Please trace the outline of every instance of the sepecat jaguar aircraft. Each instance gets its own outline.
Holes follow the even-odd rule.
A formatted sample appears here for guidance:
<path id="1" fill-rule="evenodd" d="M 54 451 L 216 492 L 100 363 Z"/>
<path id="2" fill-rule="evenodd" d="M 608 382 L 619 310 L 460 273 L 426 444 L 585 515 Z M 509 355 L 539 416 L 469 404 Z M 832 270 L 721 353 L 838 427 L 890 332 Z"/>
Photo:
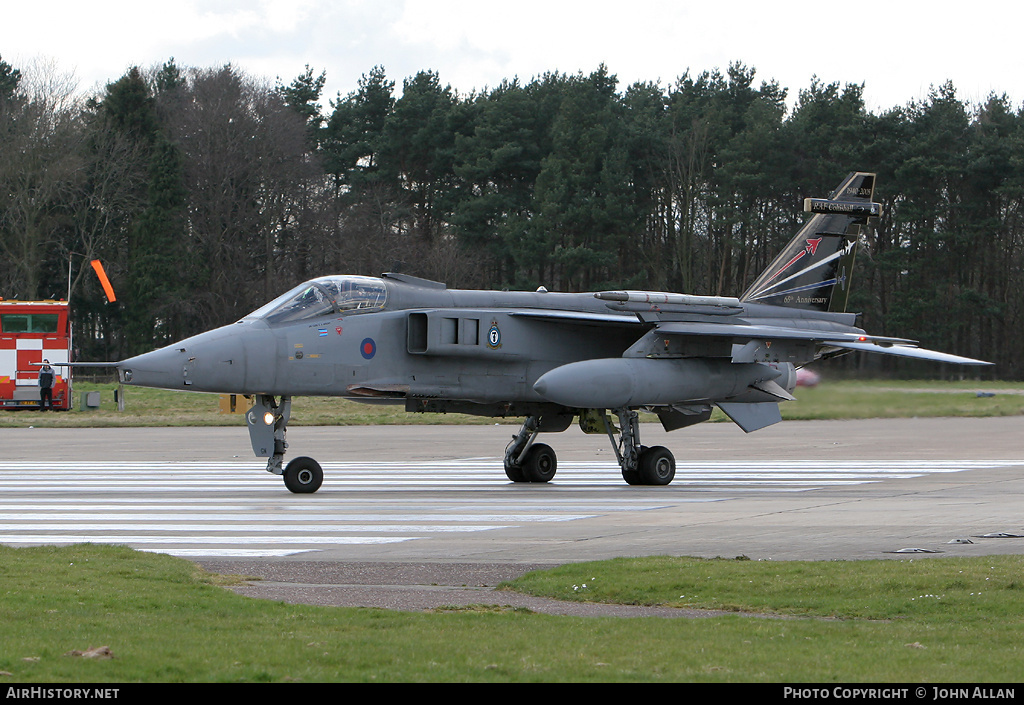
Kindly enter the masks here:
<path id="1" fill-rule="evenodd" d="M 584 431 L 608 435 L 627 484 L 668 485 L 675 475 L 675 458 L 666 447 L 641 445 L 638 410 L 650 411 L 669 432 L 708 420 L 715 405 L 747 433 L 781 421 L 779 402 L 792 400 L 798 368 L 819 359 L 856 350 L 967 365 L 989 364 L 983 361 L 922 349 L 909 340 L 868 335 L 846 309 L 856 246 L 869 219 L 879 215 L 881 206 L 873 201 L 875 174 L 857 172 L 849 175 L 827 199 L 805 199 L 804 209 L 813 214 L 779 256 L 739 298 L 639 291 L 576 293 L 449 290 L 443 284 L 393 272 L 379 277 L 325 276 L 301 284 L 237 322 L 115 364 L 122 384 L 251 396 L 255 403 L 246 415 L 253 450 L 293 493 L 315 492 L 324 480 L 320 464 L 303 456 L 283 465 L 292 398 L 303 395 L 343 397 L 362 401 L 403 404 L 409 412 L 453 412 L 493 417 L 526 417 L 504 453 L 505 474 L 514 482 L 549 482 L 558 467 L 553 448 L 537 441 L 538 434 L 565 431 L 577 418 Z"/>

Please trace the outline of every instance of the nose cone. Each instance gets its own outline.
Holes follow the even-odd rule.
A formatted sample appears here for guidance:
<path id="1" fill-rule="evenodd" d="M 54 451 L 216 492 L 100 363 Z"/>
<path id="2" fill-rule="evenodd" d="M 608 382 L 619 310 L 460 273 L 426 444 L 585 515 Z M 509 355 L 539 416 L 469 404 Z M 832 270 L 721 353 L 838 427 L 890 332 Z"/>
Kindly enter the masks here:
<path id="1" fill-rule="evenodd" d="M 242 393 L 246 391 L 247 348 L 256 343 L 250 338 L 266 336 L 267 330 L 242 323 L 227 326 L 204 333 L 163 348 L 128 359 L 118 364 L 119 376 L 122 383 L 140 386 L 218 393 Z"/>
<path id="2" fill-rule="evenodd" d="M 188 353 L 181 343 L 130 358 L 117 365 L 120 380 L 123 384 L 170 389 L 184 389 L 185 367 Z"/>

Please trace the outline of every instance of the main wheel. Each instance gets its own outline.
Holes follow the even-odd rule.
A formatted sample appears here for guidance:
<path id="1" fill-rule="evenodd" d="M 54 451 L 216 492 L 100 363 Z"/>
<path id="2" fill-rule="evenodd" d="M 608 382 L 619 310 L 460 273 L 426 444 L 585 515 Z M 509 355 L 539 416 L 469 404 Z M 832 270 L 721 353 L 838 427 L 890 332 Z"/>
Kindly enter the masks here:
<path id="1" fill-rule="evenodd" d="M 635 470 L 628 470 L 622 469 L 622 476 L 626 483 L 630 485 L 639 485 L 643 484 L 639 471 Z"/>
<path id="2" fill-rule="evenodd" d="M 522 471 L 526 481 L 537 483 L 547 483 L 556 475 L 557 464 L 555 452 L 550 446 L 542 443 L 536 443 L 529 448 L 522 461 Z"/>
<path id="3" fill-rule="evenodd" d="M 510 465 L 507 461 L 504 465 L 505 472 L 508 479 L 514 482 L 525 482 L 527 481 L 523 473 L 522 467 L 518 465 Z"/>
<path id="4" fill-rule="evenodd" d="M 314 493 L 321 487 L 323 479 L 323 472 L 321 467 L 314 459 L 307 457 L 297 457 L 288 463 L 283 474 L 284 483 L 289 490 L 294 493 Z"/>
<path id="5" fill-rule="evenodd" d="M 656 446 L 644 450 L 640 455 L 638 469 L 642 484 L 649 485 L 667 485 L 671 483 L 675 474 L 675 460 L 673 454 L 666 447 Z"/>
<path id="6" fill-rule="evenodd" d="M 645 484 L 641 475 L 639 468 L 639 458 L 642 458 L 648 449 L 648 447 L 640 445 L 640 454 L 638 458 L 638 467 L 633 469 L 627 469 L 623 467 L 621 472 L 624 480 L 630 485 L 641 485 Z"/>

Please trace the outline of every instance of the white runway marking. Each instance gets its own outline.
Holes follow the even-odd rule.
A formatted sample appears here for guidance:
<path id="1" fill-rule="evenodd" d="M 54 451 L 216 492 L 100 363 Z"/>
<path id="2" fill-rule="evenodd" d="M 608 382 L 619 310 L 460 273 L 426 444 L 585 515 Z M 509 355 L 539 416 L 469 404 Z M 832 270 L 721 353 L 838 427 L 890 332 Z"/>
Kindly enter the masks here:
<path id="1" fill-rule="evenodd" d="M 415 462 L 324 463 L 325 485 L 315 496 L 299 496 L 288 493 L 280 479 L 265 472 L 262 462 L 137 462 L 113 464 L 93 461 L 49 463 L 0 462 L 0 545 L 126 544 L 141 549 L 186 557 L 250 557 L 283 556 L 335 546 L 385 544 L 453 534 L 468 535 L 537 523 L 575 521 L 615 512 L 653 510 L 689 502 L 728 501 L 729 495 L 750 492 L 796 492 L 981 468 L 1024 465 L 1024 461 L 764 461 L 679 464 L 675 481 L 667 488 L 626 488 L 615 463 L 560 462 L 557 479 L 548 486 L 509 483 L 498 459 Z M 425 490 L 444 490 L 430 499 L 395 496 Z"/>

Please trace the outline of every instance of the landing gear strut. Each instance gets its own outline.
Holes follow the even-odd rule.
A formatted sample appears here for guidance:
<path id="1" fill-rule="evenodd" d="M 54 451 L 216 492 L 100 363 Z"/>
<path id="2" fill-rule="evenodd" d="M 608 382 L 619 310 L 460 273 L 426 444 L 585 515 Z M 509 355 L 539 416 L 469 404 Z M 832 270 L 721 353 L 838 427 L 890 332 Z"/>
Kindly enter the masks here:
<path id="1" fill-rule="evenodd" d="M 557 460 L 554 450 L 546 444 L 534 442 L 541 426 L 541 419 L 536 416 L 529 416 L 525 421 L 519 432 L 507 446 L 504 459 L 504 466 L 507 477 L 514 482 L 548 483 L 554 477 L 557 469 Z"/>
<path id="2" fill-rule="evenodd" d="M 612 410 L 618 418 L 620 426 L 619 439 L 616 443 L 612 425 L 606 421 L 606 430 L 610 439 L 622 472 L 623 479 L 630 485 L 669 485 L 675 476 L 675 460 L 672 452 L 662 446 L 647 447 L 640 444 L 638 415 L 636 411 L 624 407 Z"/>
<path id="3" fill-rule="evenodd" d="M 322 467 L 313 458 L 299 457 L 294 459 L 283 468 L 283 457 L 288 445 L 286 441 L 286 427 L 290 417 L 291 397 L 282 395 L 279 404 L 273 395 L 257 395 L 254 406 L 248 412 L 247 419 L 253 451 L 259 457 L 268 457 L 267 471 L 282 476 L 286 486 L 292 493 L 313 493 L 319 489 L 323 480 Z"/>
<path id="4" fill-rule="evenodd" d="M 618 441 L 615 428 L 601 409 L 595 420 L 603 423 L 616 455 L 624 480 L 631 485 L 669 485 L 675 476 L 675 460 L 672 452 L 662 446 L 647 447 L 640 445 L 638 413 L 628 408 L 612 409 L 619 420 Z M 546 417 L 534 416 L 527 417 L 522 427 L 506 448 L 504 459 L 504 467 L 507 477 L 514 482 L 547 483 L 554 477 L 557 466 L 555 453 L 549 445 L 534 442 L 541 431 L 564 431 L 571 422 L 572 416 L 559 415 Z"/>

